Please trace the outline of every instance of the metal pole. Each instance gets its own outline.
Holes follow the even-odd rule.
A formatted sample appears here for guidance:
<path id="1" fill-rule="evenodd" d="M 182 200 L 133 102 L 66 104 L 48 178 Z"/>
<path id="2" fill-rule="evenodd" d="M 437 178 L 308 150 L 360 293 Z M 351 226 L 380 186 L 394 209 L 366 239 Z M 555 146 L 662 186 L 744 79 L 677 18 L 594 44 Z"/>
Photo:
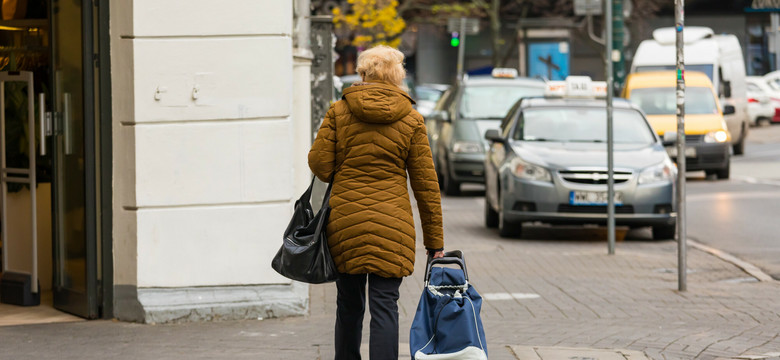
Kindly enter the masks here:
<path id="1" fill-rule="evenodd" d="M 466 18 L 462 17 L 460 18 L 459 35 L 460 40 L 458 48 L 457 78 L 457 83 L 461 82 L 463 78 L 464 66 L 465 47 L 466 37 Z"/>
<path id="2" fill-rule="evenodd" d="M 613 31 L 612 10 L 612 0 L 605 1 L 605 19 L 604 17 L 605 29 L 606 67 L 605 71 L 607 86 L 607 157 L 608 179 L 608 189 L 607 193 L 608 201 L 608 217 L 607 221 L 608 233 L 608 255 L 615 255 L 615 213 L 614 172 L 613 168 L 614 164 L 613 153 L 614 149 L 613 136 L 613 75 L 612 42 Z"/>
<path id="3" fill-rule="evenodd" d="M 773 68 L 776 70 L 780 69 L 780 30 L 779 32 L 780 24 L 780 14 L 774 12 L 770 14 L 770 24 L 773 44 L 775 57 L 775 60 Z"/>
<path id="4" fill-rule="evenodd" d="M 618 58 L 613 58 L 614 75 L 614 80 L 617 84 L 616 88 L 621 89 L 626 77 L 625 68 L 625 59 L 623 55 L 624 49 L 624 44 L 625 26 L 623 14 L 624 4 L 624 0 L 613 0 L 613 21 L 613 51 Z"/>
<path id="5" fill-rule="evenodd" d="M 685 141 L 685 131 L 684 122 L 685 107 L 684 109 L 685 97 L 684 66 L 684 40 L 683 36 L 684 22 L 684 0 L 676 0 L 675 17 L 676 21 L 676 44 L 677 80 L 676 84 L 677 110 L 677 163 L 678 167 L 677 204 L 678 262 L 678 291 L 687 291 L 687 271 L 686 258 L 687 246 L 685 200 L 686 172 Z"/>

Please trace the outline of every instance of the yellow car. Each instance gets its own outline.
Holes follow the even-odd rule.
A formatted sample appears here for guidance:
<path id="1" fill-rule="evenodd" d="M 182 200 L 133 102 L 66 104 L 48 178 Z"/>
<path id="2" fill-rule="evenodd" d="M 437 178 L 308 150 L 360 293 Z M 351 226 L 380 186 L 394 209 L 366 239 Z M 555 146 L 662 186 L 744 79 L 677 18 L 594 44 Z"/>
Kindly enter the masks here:
<path id="1" fill-rule="evenodd" d="M 687 171 L 704 170 L 708 176 L 715 175 L 720 179 L 727 179 L 730 175 L 730 149 L 731 135 L 728 130 L 723 115 L 735 112 L 734 106 L 725 106 L 722 111 L 712 83 L 705 74 L 698 72 L 685 72 L 685 133 L 686 145 L 685 152 Z M 629 100 L 644 111 L 650 124 L 663 139 L 670 157 L 676 161 L 677 149 L 674 145 L 677 130 L 676 109 L 676 71 L 671 71 L 630 73 L 623 91 L 623 97 Z"/>

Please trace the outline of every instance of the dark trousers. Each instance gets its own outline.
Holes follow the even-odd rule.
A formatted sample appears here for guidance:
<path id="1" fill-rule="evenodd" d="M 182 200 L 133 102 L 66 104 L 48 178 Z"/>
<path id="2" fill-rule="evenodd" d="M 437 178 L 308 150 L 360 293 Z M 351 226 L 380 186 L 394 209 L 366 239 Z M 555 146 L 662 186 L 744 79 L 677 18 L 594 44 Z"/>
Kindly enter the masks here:
<path id="1" fill-rule="evenodd" d="M 398 343 L 399 339 L 398 308 L 399 289 L 402 278 L 386 278 L 372 274 L 363 274 L 357 275 L 341 274 L 336 282 L 338 291 L 337 304 L 337 314 L 335 328 L 335 360 L 361 360 L 360 351 L 362 329 L 366 300 L 366 280 L 368 279 L 370 322 L 369 352 L 371 360 L 398 359 Z"/>

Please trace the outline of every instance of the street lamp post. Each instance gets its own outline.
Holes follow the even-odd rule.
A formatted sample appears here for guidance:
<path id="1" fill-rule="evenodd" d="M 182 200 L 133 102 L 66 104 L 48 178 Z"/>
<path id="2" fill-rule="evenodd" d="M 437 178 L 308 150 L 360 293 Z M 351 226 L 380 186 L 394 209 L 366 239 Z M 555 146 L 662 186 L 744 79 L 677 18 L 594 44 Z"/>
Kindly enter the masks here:
<path id="1" fill-rule="evenodd" d="M 606 0 L 604 8 L 605 16 L 605 46 L 606 50 L 605 54 L 606 66 L 605 72 L 607 85 L 607 157 L 608 179 L 608 189 L 607 193 L 608 203 L 608 217 L 607 221 L 608 241 L 608 255 L 614 255 L 615 251 L 615 215 L 614 172 L 613 167 L 614 163 L 613 114 L 613 97 L 614 89 L 613 84 L 614 80 L 613 75 L 613 49 L 612 38 L 613 34 L 612 7 L 612 0 Z"/>
<path id="2" fill-rule="evenodd" d="M 687 244 L 685 206 L 686 167 L 684 117 L 685 112 L 684 51 L 684 40 L 683 36 L 684 24 L 684 0 L 675 0 L 675 7 L 676 41 L 676 50 L 677 76 L 676 87 L 677 109 L 677 152 L 678 180 L 676 197 L 677 207 L 678 259 L 678 291 L 687 291 L 687 266 L 686 262 L 687 256 Z"/>

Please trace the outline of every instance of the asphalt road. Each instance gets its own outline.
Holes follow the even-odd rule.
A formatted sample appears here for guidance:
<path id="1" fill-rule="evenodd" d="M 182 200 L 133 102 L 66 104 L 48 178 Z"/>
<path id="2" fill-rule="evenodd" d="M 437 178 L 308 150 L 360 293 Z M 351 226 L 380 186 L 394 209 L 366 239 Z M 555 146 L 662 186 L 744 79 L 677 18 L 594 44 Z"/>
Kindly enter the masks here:
<path id="1" fill-rule="evenodd" d="M 688 237 L 711 246 L 728 252 L 757 266 L 776 279 L 780 279 L 780 125 L 766 127 L 752 128 L 748 140 L 749 140 L 745 155 L 732 158 L 731 179 L 721 181 L 705 177 L 703 172 L 688 173 L 687 229 Z"/>

